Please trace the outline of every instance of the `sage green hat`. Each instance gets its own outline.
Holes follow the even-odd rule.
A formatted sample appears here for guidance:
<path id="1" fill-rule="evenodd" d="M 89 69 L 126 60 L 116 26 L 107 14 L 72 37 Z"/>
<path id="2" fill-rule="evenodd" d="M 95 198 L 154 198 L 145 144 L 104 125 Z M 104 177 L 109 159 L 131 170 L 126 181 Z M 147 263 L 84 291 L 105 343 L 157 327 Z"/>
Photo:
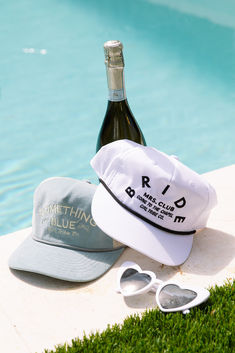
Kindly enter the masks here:
<path id="1" fill-rule="evenodd" d="M 64 177 L 54 177 L 45 180 L 39 184 L 34 193 L 34 206 L 32 222 L 32 232 L 14 252 L 9 259 L 9 267 L 12 269 L 32 272 L 41 274 L 63 280 L 77 282 L 85 282 L 93 280 L 104 274 L 114 263 L 122 253 L 125 247 L 124 245 L 114 240 L 103 232 L 96 224 L 93 219 L 91 213 L 91 202 L 97 186 L 88 182 Z"/>

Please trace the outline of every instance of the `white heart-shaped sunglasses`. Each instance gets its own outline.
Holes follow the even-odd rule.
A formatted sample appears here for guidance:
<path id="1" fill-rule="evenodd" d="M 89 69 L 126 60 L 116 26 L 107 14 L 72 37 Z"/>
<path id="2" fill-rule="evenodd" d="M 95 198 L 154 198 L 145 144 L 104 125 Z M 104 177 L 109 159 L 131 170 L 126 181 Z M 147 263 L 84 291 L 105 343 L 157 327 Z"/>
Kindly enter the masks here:
<path id="1" fill-rule="evenodd" d="M 142 271 L 139 265 L 133 262 L 127 261 L 122 264 L 118 270 L 117 285 L 117 291 L 121 293 L 125 297 L 133 296 L 145 293 L 149 291 L 156 291 L 156 302 L 162 312 L 172 312 L 181 311 L 184 313 L 188 313 L 189 309 L 202 303 L 208 299 L 211 293 L 206 289 L 194 286 L 185 286 L 175 282 L 170 281 L 164 282 L 156 278 L 156 274 L 151 271 Z"/>

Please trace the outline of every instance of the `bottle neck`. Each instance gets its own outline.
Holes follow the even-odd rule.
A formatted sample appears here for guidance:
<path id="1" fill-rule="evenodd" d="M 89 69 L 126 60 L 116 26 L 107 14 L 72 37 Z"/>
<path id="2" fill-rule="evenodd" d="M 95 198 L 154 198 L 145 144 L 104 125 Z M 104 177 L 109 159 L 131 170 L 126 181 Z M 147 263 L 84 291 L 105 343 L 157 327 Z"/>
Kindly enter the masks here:
<path id="1" fill-rule="evenodd" d="M 108 97 L 109 101 L 116 102 L 122 101 L 126 99 L 125 83 L 124 78 L 124 67 L 121 66 L 113 67 L 106 65 L 107 80 L 108 84 L 108 89 L 109 95 Z"/>

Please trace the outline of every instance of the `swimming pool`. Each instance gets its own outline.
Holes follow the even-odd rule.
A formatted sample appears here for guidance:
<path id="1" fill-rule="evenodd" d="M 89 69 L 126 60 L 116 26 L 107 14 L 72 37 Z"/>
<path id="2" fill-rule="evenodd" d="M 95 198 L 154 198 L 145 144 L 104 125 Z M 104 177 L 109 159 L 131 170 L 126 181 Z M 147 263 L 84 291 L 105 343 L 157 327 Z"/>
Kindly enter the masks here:
<path id="1" fill-rule="evenodd" d="M 96 139 L 106 108 L 107 92 L 103 48 L 103 43 L 110 39 L 120 39 L 124 45 L 126 86 L 129 103 L 149 145 L 154 146 L 165 152 L 178 155 L 183 162 L 200 173 L 208 171 L 234 163 L 235 141 L 235 20 L 235 4 L 227 0 L 220 9 L 218 1 L 195 2 L 180 1 L 177 6 L 174 1 L 146 0 L 121 0 L 117 2 L 110 0 L 76 0 L 6 1 L 0 0 L 0 73 L 0 161 L 0 234 L 8 233 L 31 225 L 33 193 L 35 188 L 43 179 L 53 176 L 66 176 L 98 182 L 89 162 L 95 152 Z"/>

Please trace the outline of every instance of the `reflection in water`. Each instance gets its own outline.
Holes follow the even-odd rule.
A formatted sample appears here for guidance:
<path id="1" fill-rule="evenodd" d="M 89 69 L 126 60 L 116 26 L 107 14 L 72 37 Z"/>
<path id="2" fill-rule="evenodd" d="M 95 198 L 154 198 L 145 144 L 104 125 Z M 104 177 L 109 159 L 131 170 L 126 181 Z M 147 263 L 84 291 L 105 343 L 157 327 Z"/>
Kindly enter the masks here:
<path id="1" fill-rule="evenodd" d="M 22 51 L 26 54 L 33 54 L 38 53 L 44 55 L 48 54 L 47 53 L 47 50 L 45 49 L 40 49 L 38 50 L 34 48 L 23 48 Z"/>

